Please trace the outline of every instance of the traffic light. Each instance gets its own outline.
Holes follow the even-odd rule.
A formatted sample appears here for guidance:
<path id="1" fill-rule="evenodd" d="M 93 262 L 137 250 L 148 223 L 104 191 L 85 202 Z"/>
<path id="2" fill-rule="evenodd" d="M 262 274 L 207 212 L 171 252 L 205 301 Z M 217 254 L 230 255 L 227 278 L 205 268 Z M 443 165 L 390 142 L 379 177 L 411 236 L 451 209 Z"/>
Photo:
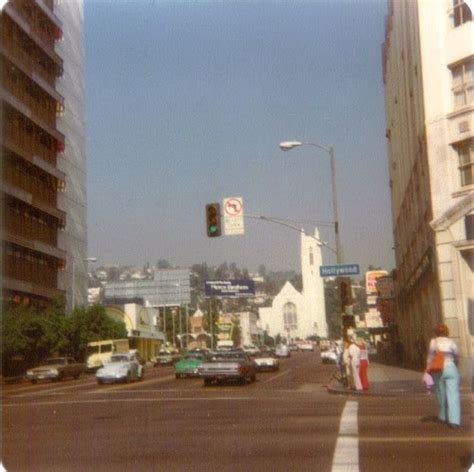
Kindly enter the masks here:
<path id="1" fill-rule="evenodd" d="M 220 203 L 211 203 L 206 205 L 206 219 L 207 237 L 217 237 L 221 236 L 221 224 Z"/>
<path id="2" fill-rule="evenodd" d="M 352 305 L 353 302 L 352 297 L 352 291 L 351 282 L 350 278 L 340 278 L 339 283 L 340 290 L 341 310 L 343 314 L 345 311 L 345 307 Z"/>

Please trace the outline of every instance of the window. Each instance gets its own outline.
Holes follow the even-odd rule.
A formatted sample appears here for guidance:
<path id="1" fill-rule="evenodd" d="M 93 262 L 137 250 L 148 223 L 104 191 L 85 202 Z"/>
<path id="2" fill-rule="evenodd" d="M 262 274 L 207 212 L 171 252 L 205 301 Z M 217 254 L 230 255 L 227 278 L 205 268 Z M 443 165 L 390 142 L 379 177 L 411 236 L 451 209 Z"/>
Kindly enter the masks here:
<path id="1" fill-rule="evenodd" d="M 471 141 L 466 141 L 456 146 L 456 150 L 458 155 L 459 161 L 459 166 L 461 181 L 461 186 L 465 186 L 474 184 L 474 140 L 469 140 Z"/>
<path id="2" fill-rule="evenodd" d="M 309 253 L 309 263 L 311 266 L 314 265 L 314 261 L 313 248 L 310 248 Z"/>
<path id="3" fill-rule="evenodd" d="M 472 13 L 470 9 L 465 0 L 453 0 L 453 6 L 452 10 L 453 22 L 455 28 L 469 21 L 472 21 Z"/>
<path id="4" fill-rule="evenodd" d="M 469 60 L 469 61 L 452 68 L 452 89 L 454 97 L 454 108 L 457 109 L 474 102 L 474 59 Z"/>
<path id="5" fill-rule="evenodd" d="M 284 325 L 284 329 L 287 331 L 296 330 L 297 328 L 297 316 L 296 307 L 293 303 L 289 302 L 284 305 L 283 309 Z"/>

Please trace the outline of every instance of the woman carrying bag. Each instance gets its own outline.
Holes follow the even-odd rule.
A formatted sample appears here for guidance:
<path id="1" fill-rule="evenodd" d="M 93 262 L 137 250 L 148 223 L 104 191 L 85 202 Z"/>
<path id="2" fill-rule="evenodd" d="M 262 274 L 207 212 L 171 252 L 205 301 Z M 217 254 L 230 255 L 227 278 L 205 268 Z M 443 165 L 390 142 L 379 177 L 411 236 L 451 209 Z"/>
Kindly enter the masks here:
<path id="1" fill-rule="evenodd" d="M 447 423 L 450 428 L 456 428 L 460 426 L 461 419 L 460 410 L 460 394 L 459 389 L 460 377 L 458 367 L 459 351 L 457 345 L 449 337 L 449 332 L 448 327 L 444 324 L 438 324 L 435 329 L 435 338 L 431 339 L 429 347 L 426 372 L 432 376 L 435 384 L 435 390 L 439 406 L 438 420 L 443 423 Z"/>

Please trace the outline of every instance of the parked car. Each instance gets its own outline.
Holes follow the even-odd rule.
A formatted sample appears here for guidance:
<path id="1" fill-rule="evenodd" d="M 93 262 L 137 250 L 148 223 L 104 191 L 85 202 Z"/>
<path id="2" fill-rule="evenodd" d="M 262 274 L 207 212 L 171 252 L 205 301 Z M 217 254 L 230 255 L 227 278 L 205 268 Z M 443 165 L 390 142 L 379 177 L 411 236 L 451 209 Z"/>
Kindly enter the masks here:
<path id="1" fill-rule="evenodd" d="M 204 385 L 209 386 L 212 382 L 219 381 L 229 381 L 254 382 L 256 378 L 257 367 L 255 362 L 244 352 L 235 350 L 226 352 L 218 352 L 213 356 L 201 364 L 198 369 L 199 374 L 204 380 Z"/>
<path id="2" fill-rule="evenodd" d="M 322 351 L 320 355 L 322 363 L 331 363 L 336 364 L 337 360 L 337 354 L 335 350 L 336 349 L 329 349 Z"/>
<path id="3" fill-rule="evenodd" d="M 255 356 L 254 361 L 257 366 L 257 371 L 264 371 L 266 370 L 275 371 L 279 370 L 279 360 L 274 353 L 260 353 Z"/>
<path id="4" fill-rule="evenodd" d="M 35 383 L 40 380 L 48 379 L 52 381 L 62 380 L 68 377 L 72 377 L 76 379 L 84 372 L 86 371 L 86 364 L 76 362 L 72 357 L 56 357 L 46 359 L 44 363 L 36 368 L 30 369 L 26 372 L 26 378 L 32 382 L 30 383 Z"/>
<path id="5" fill-rule="evenodd" d="M 128 353 L 112 354 L 110 361 L 96 372 L 96 379 L 99 384 L 106 383 L 124 382 L 127 383 L 137 380 L 142 380 L 144 376 L 144 367 L 140 363 L 135 353 L 132 352 Z"/>
<path id="6" fill-rule="evenodd" d="M 201 364 L 207 359 L 207 354 L 200 352 L 189 352 L 180 360 L 174 365 L 175 371 L 175 375 L 177 379 L 185 377 L 194 377 L 199 376 L 198 369 Z"/>
<path id="7" fill-rule="evenodd" d="M 182 359 L 182 355 L 176 351 L 166 350 L 161 350 L 158 356 L 152 358 L 152 362 L 156 368 L 156 366 L 174 365 L 177 362 Z"/>
<path id="8" fill-rule="evenodd" d="M 244 352 L 245 352 L 251 356 L 259 353 L 260 351 L 261 350 L 257 347 L 253 345 L 244 345 L 243 348 Z"/>
<path id="9" fill-rule="evenodd" d="M 293 352 L 297 352 L 299 349 L 298 345 L 293 343 L 292 343 L 288 345 L 289 350 Z"/>
<path id="10" fill-rule="evenodd" d="M 275 353 L 277 357 L 290 357 L 291 355 L 289 348 L 287 345 L 281 344 L 276 347 Z"/>
<path id="11" fill-rule="evenodd" d="M 308 341 L 309 342 L 303 342 L 299 344 L 299 349 L 302 351 L 314 351 L 314 346 L 312 342 Z"/>

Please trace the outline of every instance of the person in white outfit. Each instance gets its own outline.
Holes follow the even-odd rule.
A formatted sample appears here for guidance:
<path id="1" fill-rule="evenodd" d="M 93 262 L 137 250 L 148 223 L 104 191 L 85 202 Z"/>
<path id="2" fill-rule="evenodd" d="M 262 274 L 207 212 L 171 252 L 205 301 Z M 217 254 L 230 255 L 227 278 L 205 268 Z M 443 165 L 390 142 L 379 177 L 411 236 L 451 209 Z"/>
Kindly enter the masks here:
<path id="1" fill-rule="evenodd" d="M 359 368 L 360 370 L 360 349 L 355 342 L 354 338 L 351 338 L 349 347 L 348 351 L 350 360 L 351 369 L 354 385 L 355 390 L 362 391 L 363 389 L 360 377 Z"/>

